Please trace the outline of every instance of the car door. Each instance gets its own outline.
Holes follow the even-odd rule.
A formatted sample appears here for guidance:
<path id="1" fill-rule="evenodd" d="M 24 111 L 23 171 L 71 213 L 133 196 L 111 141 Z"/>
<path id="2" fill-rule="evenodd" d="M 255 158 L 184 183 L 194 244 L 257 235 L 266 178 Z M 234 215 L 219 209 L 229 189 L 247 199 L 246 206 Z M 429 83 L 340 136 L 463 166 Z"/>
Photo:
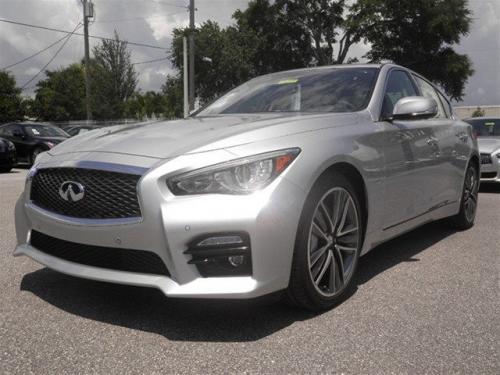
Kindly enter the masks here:
<path id="1" fill-rule="evenodd" d="M 9 125 L 11 129 L 12 137 L 14 144 L 15 142 L 17 153 L 18 153 L 18 157 L 24 160 L 28 160 L 30 152 L 31 144 L 30 137 L 26 133 L 21 125 L 17 124 Z"/>
<path id="2" fill-rule="evenodd" d="M 457 199 L 456 191 L 462 191 L 456 187 L 462 185 L 462 178 L 464 167 L 458 152 L 459 145 L 457 143 L 463 136 L 467 137 L 467 134 L 459 134 L 455 129 L 453 116 L 449 104 L 442 94 L 429 82 L 419 75 L 413 74 L 415 80 L 422 96 L 434 99 L 438 105 L 438 112 L 435 117 L 427 121 L 433 132 L 438 162 L 440 163 L 433 169 L 434 174 L 429 181 L 429 200 L 431 204 L 431 208 L 443 206 Z"/>
<path id="3" fill-rule="evenodd" d="M 380 120 L 384 130 L 384 145 L 383 150 L 385 162 L 384 215 L 383 230 L 389 230 L 420 216 L 429 210 L 433 206 L 428 194 L 434 189 L 429 187 L 430 179 L 436 176 L 439 163 L 439 149 L 432 124 L 425 119 L 409 120 L 392 120 L 391 118 L 394 106 L 399 99 L 409 96 L 419 96 L 419 90 L 411 76 L 406 70 L 394 69 L 389 72 L 387 77 Z"/>

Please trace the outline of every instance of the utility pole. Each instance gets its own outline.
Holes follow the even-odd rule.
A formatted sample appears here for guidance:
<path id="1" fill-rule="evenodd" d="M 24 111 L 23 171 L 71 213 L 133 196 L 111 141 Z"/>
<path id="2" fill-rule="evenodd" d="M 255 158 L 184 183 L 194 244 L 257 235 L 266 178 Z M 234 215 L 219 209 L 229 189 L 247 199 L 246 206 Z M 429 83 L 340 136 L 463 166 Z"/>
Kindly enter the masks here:
<path id="1" fill-rule="evenodd" d="M 91 103 L 90 83 L 89 70 L 89 39 L 88 30 L 89 18 L 93 18 L 93 3 L 88 0 L 82 0 L 83 8 L 84 35 L 85 61 L 85 78 L 86 100 L 86 116 L 87 120 L 92 120 Z"/>
<path id="2" fill-rule="evenodd" d="M 195 27 L 195 0 L 190 0 L 189 10 L 190 12 L 190 20 L 189 43 L 189 105 L 190 111 L 194 110 L 195 100 L 195 43 L 194 39 Z"/>
<path id="3" fill-rule="evenodd" d="M 188 52 L 187 39 L 185 35 L 183 38 L 183 104 L 184 118 L 187 118 L 189 115 L 189 97 L 188 90 L 189 92 L 188 77 Z"/>

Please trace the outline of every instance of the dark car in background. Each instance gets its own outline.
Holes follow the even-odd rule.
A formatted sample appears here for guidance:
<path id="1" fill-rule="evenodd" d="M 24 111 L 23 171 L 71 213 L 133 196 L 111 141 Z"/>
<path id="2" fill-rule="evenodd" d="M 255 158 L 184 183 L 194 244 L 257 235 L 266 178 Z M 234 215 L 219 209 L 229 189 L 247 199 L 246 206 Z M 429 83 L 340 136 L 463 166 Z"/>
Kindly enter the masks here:
<path id="1" fill-rule="evenodd" d="M 87 125 L 84 125 L 80 126 L 72 126 L 64 129 L 64 131 L 70 135 L 72 137 L 85 133 L 89 131 L 98 129 L 101 127 L 97 126 Z"/>
<path id="2" fill-rule="evenodd" d="M 17 161 L 16 153 L 16 149 L 14 144 L 8 140 L 4 138 L 0 138 L 0 173 L 6 173 L 10 171 L 16 163 Z"/>
<path id="3" fill-rule="evenodd" d="M 9 140 L 15 145 L 18 161 L 32 165 L 38 154 L 51 149 L 56 145 L 69 138 L 69 135 L 58 127 L 46 124 L 36 123 L 13 123 L 5 124 L 0 126 L 0 137 Z"/>
<path id="4" fill-rule="evenodd" d="M 472 125 L 474 134 L 477 138 L 481 159 L 481 182 L 500 182 L 500 118 L 488 117 L 479 117 L 463 120 Z"/>

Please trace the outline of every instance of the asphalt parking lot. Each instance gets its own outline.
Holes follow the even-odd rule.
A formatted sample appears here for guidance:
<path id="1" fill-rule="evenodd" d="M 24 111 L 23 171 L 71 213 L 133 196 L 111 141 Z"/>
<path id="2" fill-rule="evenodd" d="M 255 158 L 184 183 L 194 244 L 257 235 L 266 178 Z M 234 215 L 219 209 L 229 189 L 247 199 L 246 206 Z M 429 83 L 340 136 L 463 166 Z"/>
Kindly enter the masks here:
<path id="1" fill-rule="evenodd" d="M 12 174 L 0 174 L 0 257 L 0 374 L 19 373 L 261 373 L 433 373 L 500 374 L 500 187 L 482 187 L 476 227 L 466 232 L 452 232 L 442 223 L 430 224 L 379 247 L 361 259 L 357 277 L 357 286 L 348 300 L 332 310 L 321 314 L 311 314 L 278 304 L 169 300 L 156 290 L 122 286 L 77 279 L 51 271 L 24 257 L 12 258 L 15 241 L 13 213 L 15 202 L 23 186 L 26 170 L 14 170 Z"/>

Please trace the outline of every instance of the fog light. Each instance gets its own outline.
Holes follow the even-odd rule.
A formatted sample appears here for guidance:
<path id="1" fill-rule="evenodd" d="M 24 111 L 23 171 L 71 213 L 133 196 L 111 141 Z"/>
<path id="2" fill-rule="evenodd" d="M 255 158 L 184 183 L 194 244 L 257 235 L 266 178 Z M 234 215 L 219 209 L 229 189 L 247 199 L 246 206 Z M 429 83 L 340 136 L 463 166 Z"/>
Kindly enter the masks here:
<path id="1" fill-rule="evenodd" d="M 232 256 L 228 257 L 228 260 L 230 264 L 234 267 L 238 267 L 242 265 L 244 262 L 244 256 L 242 255 L 238 255 L 240 256 Z"/>
<path id="2" fill-rule="evenodd" d="M 199 272 L 202 277 L 248 276 L 252 276 L 252 262 L 250 240 L 248 233 L 244 232 L 223 232 L 203 235 L 192 240 L 188 245 L 188 249 L 184 251 L 184 254 L 190 255 L 191 259 L 188 260 L 188 264 L 196 265 Z"/>

